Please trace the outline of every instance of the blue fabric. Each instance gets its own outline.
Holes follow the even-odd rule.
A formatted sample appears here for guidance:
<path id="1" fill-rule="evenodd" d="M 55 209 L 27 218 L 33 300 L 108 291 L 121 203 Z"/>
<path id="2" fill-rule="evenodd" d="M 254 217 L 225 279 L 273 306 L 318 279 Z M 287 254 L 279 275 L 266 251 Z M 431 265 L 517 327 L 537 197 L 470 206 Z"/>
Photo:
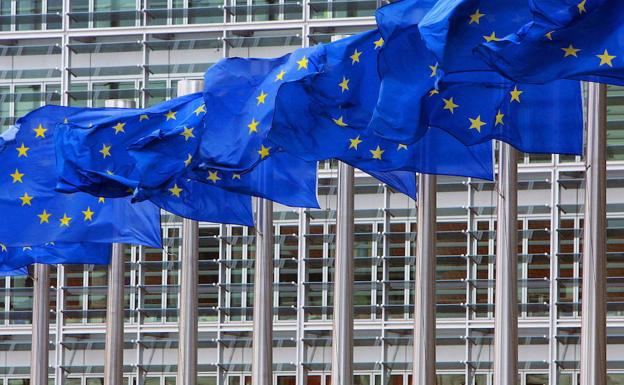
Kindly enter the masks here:
<path id="1" fill-rule="evenodd" d="M 65 124 L 59 124 L 57 139 L 57 163 L 61 179 L 56 190 L 67 192 L 78 190 L 99 196 L 111 197 L 124 196 L 136 193 L 135 201 L 148 199 L 159 207 L 183 217 L 202 221 L 248 225 L 254 224 L 250 196 L 224 190 L 211 185 L 192 180 L 184 175 L 190 162 L 184 162 L 195 154 L 198 144 L 195 130 L 201 131 L 205 110 L 200 93 L 177 98 L 146 109 L 82 109 L 74 113 Z M 102 146 L 110 146 L 109 156 L 102 153 Z M 170 138 L 168 142 L 160 141 L 156 138 Z"/>
<path id="2" fill-rule="evenodd" d="M 28 275 L 27 266 L 35 263 L 50 264 L 108 264 L 110 260 L 111 250 L 110 244 L 96 243 L 57 243 L 52 242 L 36 246 L 8 247 L 0 243 L 0 275 Z M 20 274 L 25 271 L 25 274 Z"/>
<path id="3" fill-rule="evenodd" d="M 583 128 L 582 95 L 581 87 L 578 81 L 562 80 L 553 82 L 546 86 L 526 84 L 516 85 L 503 80 L 496 84 L 492 79 L 497 76 L 481 74 L 488 79 L 480 82 L 478 76 L 472 75 L 473 82 L 449 80 L 456 76 L 447 76 L 447 80 L 440 88 L 440 93 L 427 98 L 427 110 L 431 111 L 428 123 L 433 127 L 441 128 L 464 144 L 473 145 L 496 139 L 510 144 L 521 151 L 532 153 L 551 153 L 581 155 L 583 148 Z M 438 107 L 451 99 L 456 106 L 452 111 Z"/>
<path id="4" fill-rule="evenodd" d="M 380 8 L 375 12 L 379 32 L 383 38 L 383 43 L 378 49 L 378 69 L 381 79 L 378 102 L 371 117 L 370 126 L 376 134 L 389 140 L 409 144 L 417 141 L 424 135 L 428 127 L 415 124 L 422 119 L 421 105 L 423 96 L 436 87 L 437 75 L 436 57 L 427 50 L 421 38 L 418 24 L 436 1 L 432 0 L 401 0 Z"/>
<path id="5" fill-rule="evenodd" d="M 432 128 L 416 143 L 408 145 L 390 141 L 380 137 L 367 127 L 379 93 L 380 80 L 376 71 L 377 53 L 374 42 L 379 40 L 379 34 L 374 30 L 325 45 L 326 59 L 322 71 L 283 85 L 278 94 L 273 126 L 268 138 L 282 148 L 308 160 L 317 160 L 337 158 L 369 173 L 374 172 L 406 171 L 467 176 L 488 179 L 493 177 L 492 151 L 491 143 L 481 143 L 468 147 L 443 130 Z M 348 89 L 338 86 L 344 79 L 348 80 Z M 356 61 L 351 57 L 355 51 L 361 53 Z M 413 173 L 408 177 L 411 182 L 414 178 Z M 419 124 L 411 124 L 415 128 Z"/>
<path id="6" fill-rule="evenodd" d="M 478 56 L 473 53 L 474 48 L 483 42 L 493 39 L 499 39 L 517 31 L 521 27 L 531 20 L 528 0 L 439 0 L 419 23 L 419 29 L 423 40 L 428 49 L 435 55 L 439 66 L 437 73 L 438 77 L 457 72 L 474 71 L 491 71 L 490 67 Z"/>
<path id="7" fill-rule="evenodd" d="M 557 79 L 574 79 L 620 85 L 624 85 L 624 56 L 622 52 L 624 33 L 624 2 L 617 0 L 596 0 L 584 2 L 582 8 L 579 3 L 568 0 L 532 0 L 533 21 L 514 34 L 499 42 L 491 42 L 480 46 L 476 49 L 488 64 L 507 76 L 518 81 L 534 83 L 544 83 Z"/>
<path id="8" fill-rule="evenodd" d="M 8 246 L 24 246 L 42 244 L 48 242 L 62 242 L 131 243 L 157 247 L 161 247 L 160 220 L 159 209 L 151 203 L 131 204 L 130 199 L 105 199 L 81 193 L 71 194 L 61 194 L 54 190 L 58 176 L 55 166 L 55 126 L 57 122 L 62 122 L 71 110 L 55 106 L 47 106 L 38 109 L 19 119 L 16 126 L 3 134 L 3 142 L 0 146 L 0 172 L 6 179 L 0 194 L 0 210 L 3 216 L 3 226 L 0 226 L 0 240 Z"/>

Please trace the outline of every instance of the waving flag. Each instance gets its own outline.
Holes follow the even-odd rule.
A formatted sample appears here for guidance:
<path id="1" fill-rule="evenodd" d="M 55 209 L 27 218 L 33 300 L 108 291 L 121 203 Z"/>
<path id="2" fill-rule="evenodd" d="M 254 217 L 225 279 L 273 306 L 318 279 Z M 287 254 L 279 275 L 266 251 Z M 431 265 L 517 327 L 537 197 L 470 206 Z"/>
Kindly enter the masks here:
<path id="1" fill-rule="evenodd" d="M 250 196 L 226 191 L 206 183 L 191 180 L 187 177 L 181 177 L 197 147 L 194 130 L 202 124 L 202 117 L 205 111 L 200 93 L 172 100 L 144 110 L 111 108 L 99 109 L 71 109 L 71 115 L 58 126 L 57 142 L 57 163 L 61 179 L 56 190 L 67 192 L 83 191 L 97 196 L 108 197 L 128 196 L 137 191 L 147 190 L 150 194 L 138 193 L 139 200 L 148 199 L 163 209 L 186 218 L 212 222 L 253 225 L 253 217 Z M 165 129 L 169 133 L 176 131 L 175 135 L 182 140 L 174 146 L 162 146 L 158 148 L 164 158 L 156 164 L 150 154 L 138 156 L 127 149 L 133 142 L 152 132 L 153 127 L 162 127 L 155 135 L 160 135 Z"/>
<path id="2" fill-rule="evenodd" d="M 107 199 L 80 193 L 66 195 L 55 191 L 57 176 L 55 165 L 55 152 L 54 139 L 56 122 L 63 120 L 67 110 L 61 107 L 50 106 L 38 109 L 19 119 L 16 127 L 4 133 L 0 149 L 0 173 L 4 179 L 3 188 L 0 192 L 0 211 L 3 215 L 3 224 L 0 228 L 0 239 L 8 246 L 25 246 L 42 244 L 48 242 L 62 242 L 133 243 L 156 247 L 161 246 L 160 225 L 160 216 L 158 208 L 148 202 L 137 204 L 131 204 L 129 199 Z"/>
<path id="3" fill-rule="evenodd" d="M 96 243 L 60 243 L 50 242 L 45 244 L 36 246 L 8 247 L 0 242 L 0 276 L 9 275 L 13 275 L 30 265 L 35 263 L 48 264 L 108 264 L 110 259 L 111 252 L 111 248 L 110 244 Z"/>
<path id="4" fill-rule="evenodd" d="M 376 72 L 377 50 L 374 43 L 381 38 L 376 31 L 370 31 L 325 45 L 327 59 L 322 71 L 283 85 L 279 92 L 273 128 L 268 137 L 279 146 L 305 159 L 317 159 L 337 158 L 365 171 L 385 172 L 399 170 L 437 174 L 471 176 L 487 179 L 492 178 L 492 149 L 490 143 L 478 144 L 473 147 L 467 147 L 450 134 L 438 129 L 430 129 L 417 144 L 410 145 L 389 141 L 376 135 L 367 128 L 379 92 L 380 80 Z M 416 128 L 417 124 L 410 126 Z"/>
<path id="5" fill-rule="evenodd" d="M 574 79 L 613 84 L 624 85 L 624 2 L 616 0 L 587 1 L 553 0 L 532 0 L 534 20 L 515 34 L 499 41 L 493 41 L 478 47 L 478 52 L 488 64 L 507 76 L 517 81 L 536 83 L 544 83 L 557 79 Z"/>

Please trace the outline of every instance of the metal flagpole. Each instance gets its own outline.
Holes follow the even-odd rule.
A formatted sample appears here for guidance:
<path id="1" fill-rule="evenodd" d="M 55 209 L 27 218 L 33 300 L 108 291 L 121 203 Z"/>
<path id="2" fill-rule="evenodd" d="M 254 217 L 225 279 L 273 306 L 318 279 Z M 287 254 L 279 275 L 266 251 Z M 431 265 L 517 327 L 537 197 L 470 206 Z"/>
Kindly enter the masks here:
<path id="1" fill-rule="evenodd" d="M 497 215 L 496 250 L 495 310 L 494 363 L 494 385 L 517 385 L 518 373 L 518 313 L 517 290 L 517 168 L 518 151 L 508 144 L 501 142 L 499 153 L 499 165 Z"/>
<path id="2" fill-rule="evenodd" d="M 586 154 L 585 159 L 586 165 L 585 210 L 583 244 L 582 267 L 581 352 L 580 385 L 606 385 L 606 243 L 606 140 L 607 106 L 606 86 L 603 84 L 589 83 Z"/>
<path id="3" fill-rule="evenodd" d="M 123 383 L 123 355 L 124 333 L 124 245 L 116 243 L 112 245 L 111 261 L 108 266 L 107 309 L 106 322 L 104 375 L 104 385 L 115 385 Z M 105 107 L 112 108 L 135 108 L 135 103 L 131 100 L 112 99 L 105 101 Z"/>
<path id="4" fill-rule="evenodd" d="M 337 206 L 336 211 L 337 219 L 333 303 L 332 363 L 331 375 L 333 385 L 351 385 L 353 380 L 353 289 L 354 273 L 353 250 L 354 214 L 354 198 L 353 194 L 354 180 L 354 169 L 347 164 L 340 162 L 338 168 Z"/>
<path id="5" fill-rule="evenodd" d="M 32 329 L 31 364 L 30 384 L 35 385 L 48 385 L 49 350 L 49 273 L 50 269 L 48 264 L 35 264 L 34 269 L 33 306 Z"/>
<path id="6" fill-rule="evenodd" d="M 273 372 L 272 348 L 273 306 L 273 263 L 274 253 L 273 202 L 265 199 L 257 198 L 256 248 L 254 290 L 253 340 L 252 375 L 252 385 L 259 385 L 272 384 Z"/>
<path id="7" fill-rule="evenodd" d="M 197 289 L 198 279 L 198 246 L 199 226 L 197 221 L 187 219 L 183 219 L 182 234 L 182 246 L 180 262 L 180 284 L 179 337 L 177 383 L 185 385 L 197 385 L 197 367 L 198 357 L 197 353 L 198 335 L 198 293 Z M 180 80 L 177 85 L 177 94 L 180 96 L 202 91 L 204 87 L 204 80 Z"/>
<path id="8" fill-rule="evenodd" d="M 436 306 L 435 283 L 436 261 L 436 207 L 437 179 L 436 175 L 421 174 L 417 175 L 418 201 L 415 278 L 414 319 L 413 366 L 413 385 L 436 385 Z"/>

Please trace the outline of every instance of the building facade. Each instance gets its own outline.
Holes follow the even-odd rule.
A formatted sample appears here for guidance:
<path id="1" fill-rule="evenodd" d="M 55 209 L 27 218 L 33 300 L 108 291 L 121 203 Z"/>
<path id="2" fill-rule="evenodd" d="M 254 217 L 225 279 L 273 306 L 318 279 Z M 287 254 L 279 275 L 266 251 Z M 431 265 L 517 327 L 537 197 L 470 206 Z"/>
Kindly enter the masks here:
<path id="1" fill-rule="evenodd" d="M 107 99 L 132 99 L 142 108 L 175 96 L 177 80 L 201 77 L 207 68 L 221 58 L 231 56 L 275 57 L 301 47 L 329 41 L 333 35 L 346 35 L 374 28 L 374 9 L 384 4 L 375 0 L 55 0 L 0 0 L 0 127 L 6 128 L 27 112 L 46 103 L 101 107 Z M 578 385 L 584 183 L 584 166 L 579 156 L 523 155 L 519 170 L 519 376 L 521 385 Z M 439 385 L 490 385 L 493 356 L 496 185 L 492 182 L 440 176 L 438 184 L 437 273 L 437 364 Z M 413 313 L 414 244 L 416 227 L 415 202 L 362 173 L 357 173 L 355 193 L 355 385 L 410 385 Z M 274 385 L 330 385 L 331 377 L 332 289 L 335 239 L 336 163 L 319 163 L 319 209 L 305 210 L 275 205 L 274 334 Z M 199 383 L 203 385 L 250 385 L 253 308 L 254 229 L 205 223 L 200 228 L 199 315 Z M 180 219 L 163 213 L 164 250 L 128 246 L 126 256 L 125 384 L 134 385 L 174 385 L 177 359 Z M 102 385 L 107 275 L 106 266 L 69 266 L 53 267 L 51 298 L 50 385 Z M 624 384 L 624 90 L 613 86 L 609 91 L 608 158 L 608 352 L 609 384 Z M 0 278 L 0 385 L 28 385 L 31 333 L 32 279 Z"/>

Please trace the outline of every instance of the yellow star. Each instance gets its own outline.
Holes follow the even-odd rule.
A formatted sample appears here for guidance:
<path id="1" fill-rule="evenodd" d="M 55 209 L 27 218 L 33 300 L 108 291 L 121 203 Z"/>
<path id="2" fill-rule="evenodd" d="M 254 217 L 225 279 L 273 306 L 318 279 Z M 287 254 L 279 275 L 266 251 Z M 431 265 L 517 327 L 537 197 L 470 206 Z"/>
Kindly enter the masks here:
<path id="1" fill-rule="evenodd" d="M 16 149 L 18 152 L 18 157 L 23 157 L 21 156 L 28 157 L 28 153 L 27 153 L 30 149 L 29 147 L 25 147 L 24 143 L 22 143 L 20 147 L 16 148 Z"/>
<path id="2" fill-rule="evenodd" d="M 350 80 L 343 76 L 342 83 L 341 81 L 338 85 L 340 86 L 342 93 L 343 93 L 348 90 L 349 90 L 349 82 Z"/>
<path id="3" fill-rule="evenodd" d="M 481 14 L 479 9 L 477 9 L 475 13 L 470 15 L 469 14 L 470 18 L 469 24 L 474 24 L 472 23 L 480 24 L 480 19 L 486 15 L 482 13 Z"/>
<path id="4" fill-rule="evenodd" d="M 240 174 L 236 174 L 236 173 L 232 175 L 232 178 L 233 180 L 236 179 L 240 180 L 241 179 L 241 175 Z"/>
<path id="5" fill-rule="evenodd" d="M 209 175 L 209 176 L 206 178 L 214 183 L 222 179 L 219 176 L 217 171 L 208 171 Z"/>
<path id="6" fill-rule="evenodd" d="M 431 97 L 437 94 L 439 94 L 439 90 L 435 89 L 432 89 L 429 93 L 429 97 Z"/>
<path id="7" fill-rule="evenodd" d="M 66 118 L 65 117 L 63 123 L 66 124 L 70 123 L 68 122 L 70 121 Z"/>
<path id="8" fill-rule="evenodd" d="M 249 129 L 249 134 L 253 133 L 254 132 L 258 132 L 258 126 L 259 122 L 254 119 L 252 119 L 252 122 L 247 126 Z"/>
<path id="9" fill-rule="evenodd" d="M 198 116 L 202 113 L 206 114 L 204 113 L 208 112 L 206 110 L 205 104 L 202 104 L 194 110 L 195 115 Z"/>
<path id="10" fill-rule="evenodd" d="M 100 203 L 104 204 L 105 202 L 105 198 L 103 197 L 98 197 L 98 203 Z"/>
<path id="11" fill-rule="evenodd" d="M 347 127 L 348 125 L 344 122 L 343 117 L 344 116 L 341 116 L 337 119 L 334 118 L 332 119 L 335 124 L 341 127 Z"/>
<path id="12" fill-rule="evenodd" d="M 409 147 L 405 144 L 398 144 L 397 151 L 403 150 L 407 150 L 408 148 Z"/>
<path id="13" fill-rule="evenodd" d="M 618 56 L 610 55 L 609 54 L 607 49 L 605 49 L 603 54 L 601 55 L 596 55 L 597 57 L 601 59 L 600 64 L 600 66 L 605 65 L 605 64 L 611 67 L 613 67 L 612 60 Z"/>
<path id="14" fill-rule="evenodd" d="M 193 131 L 194 131 L 194 128 L 191 127 L 191 128 L 185 126 L 182 133 L 180 133 L 185 139 L 185 141 L 187 141 L 191 138 L 195 138 Z"/>
<path id="15" fill-rule="evenodd" d="M 61 227 L 66 226 L 64 227 L 69 227 L 70 222 L 72 219 L 70 216 L 69 218 L 65 212 L 63 216 L 59 221 L 60 221 L 60 225 Z"/>
<path id="16" fill-rule="evenodd" d="M 34 130 L 36 134 L 36 138 L 42 137 L 40 138 L 45 138 L 45 133 L 47 130 L 48 129 L 44 128 L 40 123 L 37 128 L 34 129 Z"/>
<path id="17" fill-rule="evenodd" d="M 23 248 L 22 246 L 22 251 L 32 251 L 32 247 L 28 246 L 24 246 Z"/>
<path id="18" fill-rule="evenodd" d="M 499 110 L 496 116 L 495 125 L 504 125 L 504 121 L 503 120 L 505 115 Z"/>
<path id="19" fill-rule="evenodd" d="M 12 177 L 13 181 L 13 183 L 18 183 L 16 182 L 23 183 L 22 177 L 26 174 L 22 173 L 20 173 L 18 169 L 15 169 L 15 172 L 9 175 Z"/>
<path id="20" fill-rule="evenodd" d="M 84 221 L 92 221 L 94 213 L 90 208 L 91 207 L 86 207 L 88 208 L 84 211 L 82 211 L 82 212 L 84 216 Z"/>
<path id="21" fill-rule="evenodd" d="M 192 160 L 192 156 L 191 154 L 187 154 L 187 158 L 184 162 L 186 168 L 187 167 L 191 164 Z"/>
<path id="22" fill-rule="evenodd" d="M 165 114 L 166 120 L 167 121 L 172 120 L 176 120 L 176 116 L 177 112 L 171 111 L 169 111 L 169 112 Z"/>
<path id="23" fill-rule="evenodd" d="M 18 198 L 22 201 L 21 207 L 22 206 L 27 205 L 31 206 L 31 202 L 33 198 L 33 197 L 28 195 L 28 193 L 24 193 L 24 195 Z"/>
<path id="24" fill-rule="evenodd" d="M 37 215 L 38 216 L 40 220 L 40 224 L 47 223 L 49 223 L 49 219 L 51 216 L 51 214 L 49 213 L 44 209 L 42 213 Z"/>
<path id="25" fill-rule="evenodd" d="M 306 56 L 304 56 L 298 61 L 297 62 L 298 66 L 298 70 L 305 69 L 309 68 L 308 67 L 308 60 Z"/>
<path id="26" fill-rule="evenodd" d="M 385 151 L 386 150 L 382 150 L 379 145 L 378 145 L 376 149 L 374 150 L 368 150 L 371 152 L 373 159 L 377 159 L 380 160 L 382 159 L 382 155 Z"/>
<path id="27" fill-rule="evenodd" d="M 2 252 L 6 252 L 8 251 L 6 245 L 0 243 L 0 249 Z"/>
<path id="28" fill-rule="evenodd" d="M 520 95 L 524 92 L 519 90 L 518 89 L 516 85 L 514 88 L 514 90 L 510 91 L 511 98 L 510 101 L 511 102 L 515 101 L 520 102 Z"/>
<path id="29" fill-rule="evenodd" d="M 383 37 L 380 37 L 378 40 L 374 41 L 374 48 L 376 49 L 380 48 L 384 45 L 384 41 Z"/>
<path id="30" fill-rule="evenodd" d="M 261 145 L 261 148 L 262 149 L 258 150 L 258 154 L 260 154 L 262 160 L 270 155 L 270 151 L 271 147 L 268 147 L 268 148 L 263 145 Z"/>
<path id="31" fill-rule="evenodd" d="M 149 116 L 146 114 L 142 114 L 141 116 L 140 114 L 139 120 L 140 122 L 144 120 L 149 120 Z"/>
<path id="32" fill-rule="evenodd" d="M 106 173 L 109 175 L 114 175 L 114 172 L 110 170 L 106 170 Z"/>
<path id="33" fill-rule="evenodd" d="M 471 123 L 470 129 L 475 129 L 479 132 L 480 132 L 482 127 L 487 124 L 485 122 L 481 121 L 480 115 L 475 119 L 469 118 L 469 119 Z"/>
<path id="34" fill-rule="evenodd" d="M 443 98 L 444 105 L 444 109 L 447 110 L 448 110 L 452 113 L 454 113 L 454 109 L 459 107 L 459 105 L 455 104 L 452 96 L 451 98 L 447 99 Z"/>
<path id="35" fill-rule="evenodd" d="M 176 185 L 178 184 L 174 184 L 174 186 L 168 190 L 170 191 L 172 196 L 180 197 L 180 194 L 183 190 Z"/>
<path id="36" fill-rule="evenodd" d="M 552 41 L 553 39 L 552 35 L 554 31 L 551 31 L 549 32 L 544 35 L 548 40 Z"/>
<path id="37" fill-rule="evenodd" d="M 502 40 L 501 39 L 497 37 L 495 32 L 494 31 L 488 36 L 483 36 L 486 42 L 498 41 Z"/>
<path id="38" fill-rule="evenodd" d="M 438 63 L 437 63 L 433 66 L 429 66 L 429 67 L 431 70 L 430 78 L 431 77 L 435 77 L 437 75 Z"/>
<path id="39" fill-rule="evenodd" d="M 357 48 L 356 48 L 354 52 L 350 57 L 352 60 L 352 65 L 353 65 L 360 62 L 360 57 L 362 53 L 363 52 L 358 51 Z"/>
<path id="40" fill-rule="evenodd" d="M 103 148 L 98 152 L 101 153 L 104 159 L 112 155 L 110 153 L 111 147 L 112 146 L 108 146 L 104 144 L 103 144 Z"/>
<path id="41" fill-rule="evenodd" d="M 264 104 L 266 100 L 266 98 L 268 94 L 263 91 L 261 91 L 260 95 L 256 97 L 257 101 L 257 105 Z"/>
<path id="42" fill-rule="evenodd" d="M 578 49 L 572 46 L 574 45 L 570 44 L 567 48 L 561 48 L 562 51 L 564 51 L 564 58 L 567 57 L 571 56 L 578 57 L 577 54 L 582 49 Z"/>
<path id="43" fill-rule="evenodd" d="M 276 81 L 282 81 L 284 80 L 284 76 L 286 73 L 286 71 L 282 70 L 276 75 L 275 80 Z"/>
<path id="44" fill-rule="evenodd" d="M 349 139 L 350 143 L 349 149 L 353 149 L 357 150 L 360 143 L 362 143 L 362 140 L 360 140 L 360 136 L 359 135 L 355 138 L 351 139 Z"/>
<path id="45" fill-rule="evenodd" d="M 115 129 L 115 134 L 121 133 L 125 133 L 124 126 L 125 128 L 126 123 L 119 122 L 114 126 L 113 127 L 114 131 Z"/>
<path id="46" fill-rule="evenodd" d="M 586 7 L 586 0 L 582 0 L 577 6 L 578 10 L 579 10 L 579 14 L 586 13 L 587 11 L 585 5 Z"/>

